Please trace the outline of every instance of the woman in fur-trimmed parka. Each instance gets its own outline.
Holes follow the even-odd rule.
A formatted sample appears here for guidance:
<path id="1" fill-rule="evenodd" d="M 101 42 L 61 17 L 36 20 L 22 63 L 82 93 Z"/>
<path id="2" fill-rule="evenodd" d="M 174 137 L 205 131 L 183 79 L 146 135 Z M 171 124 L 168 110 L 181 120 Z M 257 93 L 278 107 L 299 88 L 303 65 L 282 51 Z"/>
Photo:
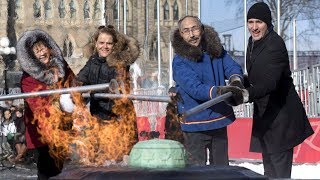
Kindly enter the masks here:
<path id="1" fill-rule="evenodd" d="M 173 36 L 173 47 L 176 54 L 173 60 L 173 78 L 176 83 L 177 92 L 181 97 L 178 103 L 178 112 L 181 114 L 201 104 L 214 98 L 219 95 L 220 87 L 226 85 L 225 80 L 229 80 L 229 82 L 241 85 L 242 81 L 242 69 L 226 52 L 223 48 L 217 33 L 211 27 L 202 25 L 199 19 L 193 16 L 187 16 L 178 21 L 179 28 L 174 31 Z M 235 120 L 235 116 L 232 107 L 223 102 L 219 103 L 200 112 L 187 117 L 181 122 L 181 126 L 184 136 L 184 142 L 188 155 L 188 163 L 191 164 L 205 165 L 207 160 L 206 153 L 206 149 L 210 148 L 210 164 L 215 165 L 228 165 L 228 148 L 227 131 L 226 126 L 230 124 Z"/>
<path id="2" fill-rule="evenodd" d="M 74 76 L 73 72 L 71 71 L 63 57 L 60 49 L 54 40 L 44 31 L 36 29 L 37 30 L 31 30 L 24 32 L 17 42 L 17 58 L 23 71 L 23 75 L 21 81 L 21 88 L 24 93 L 61 88 L 69 86 Z M 25 109 L 26 141 L 28 149 L 36 149 L 39 154 L 37 165 L 38 171 L 38 179 L 47 179 L 60 173 L 62 168 L 63 160 L 57 158 L 53 158 L 49 153 L 48 141 L 46 142 L 47 137 L 43 137 L 44 131 L 49 131 L 44 127 L 42 127 L 43 123 L 48 120 L 50 114 L 49 110 L 51 107 L 56 105 L 59 100 L 59 96 L 51 96 L 41 97 L 30 97 L 25 99 Z"/>
<path id="3" fill-rule="evenodd" d="M 138 43 L 138 41 L 133 38 L 120 33 L 115 30 L 113 26 L 110 25 L 106 27 L 104 26 L 98 28 L 97 32 L 94 34 L 93 39 L 94 53 L 89 59 L 84 67 L 80 71 L 77 76 L 77 80 L 85 85 L 89 85 L 106 83 L 110 83 L 112 79 L 116 80 L 121 88 L 120 93 L 130 93 L 130 78 L 129 69 L 131 64 L 135 62 L 138 57 L 140 53 L 140 49 Z M 101 120 L 106 120 L 117 119 L 118 115 L 111 109 L 115 106 L 115 101 L 110 99 L 97 99 L 91 96 L 90 101 L 90 110 L 91 114 L 97 116 Z M 104 92 L 110 92 L 108 89 Z"/>

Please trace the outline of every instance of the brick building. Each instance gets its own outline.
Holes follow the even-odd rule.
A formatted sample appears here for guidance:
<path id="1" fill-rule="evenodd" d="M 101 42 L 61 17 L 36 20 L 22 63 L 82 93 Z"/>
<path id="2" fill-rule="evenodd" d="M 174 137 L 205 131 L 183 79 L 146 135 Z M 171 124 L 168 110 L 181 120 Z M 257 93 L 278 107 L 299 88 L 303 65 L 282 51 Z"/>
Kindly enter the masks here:
<path id="1" fill-rule="evenodd" d="M 49 33 L 56 41 L 61 48 L 71 68 L 72 68 L 76 74 L 86 61 L 89 54 L 86 54 L 85 47 L 90 41 L 92 35 L 97 27 L 101 25 L 110 24 L 114 25 L 120 31 L 136 38 L 140 43 L 142 51 L 139 61 L 146 69 L 157 66 L 157 8 L 157 0 L 126 0 L 126 6 L 123 0 L 29 0 L 0 0 L 0 37 L 8 36 L 14 47 L 16 41 L 25 30 L 39 28 Z M 198 15 L 198 0 L 159 0 L 160 8 L 160 29 L 161 59 L 164 67 L 168 67 L 167 64 L 169 57 L 169 46 L 171 31 L 176 28 L 178 19 L 186 15 Z M 126 16 L 124 16 L 124 6 L 126 10 Z M 126 18 L 126 23 L 123 22 Z"/>

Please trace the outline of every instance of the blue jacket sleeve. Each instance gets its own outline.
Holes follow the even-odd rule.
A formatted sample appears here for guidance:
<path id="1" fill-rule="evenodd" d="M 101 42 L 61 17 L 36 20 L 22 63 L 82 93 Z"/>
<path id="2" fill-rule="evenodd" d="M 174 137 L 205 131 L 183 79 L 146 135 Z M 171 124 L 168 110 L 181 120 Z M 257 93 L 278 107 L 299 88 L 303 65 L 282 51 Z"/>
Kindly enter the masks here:
<path id="1" fill-rule="evenodd" d="M 243 72 L 241 66 L 235 61 L 234 60 L 226 51 L 224 54 L 223 60 L 223 64 L 224 72 L 226 79 L 230 80 L 232 77 L 237 76 L 243 81 Z"/>
<path id="2" fill-rule="evenodd" d="M 179 88 L 181 88 L 190 96 L 194 99 L 198 100 L 205 101 L 209 100 L 213 98 L 211 94 L 214 90 L 214 95 L 215 93 L 215 87 L 212 86 L 208 84 L 204 84 L 200 79 L 198 75 L 193 69 L 190 64 L 187 64 L 186 61 L 179 56 L 175 56 L 174 60 L 173 61 L 173 77 L 177 85 L 179 85 Z"/>

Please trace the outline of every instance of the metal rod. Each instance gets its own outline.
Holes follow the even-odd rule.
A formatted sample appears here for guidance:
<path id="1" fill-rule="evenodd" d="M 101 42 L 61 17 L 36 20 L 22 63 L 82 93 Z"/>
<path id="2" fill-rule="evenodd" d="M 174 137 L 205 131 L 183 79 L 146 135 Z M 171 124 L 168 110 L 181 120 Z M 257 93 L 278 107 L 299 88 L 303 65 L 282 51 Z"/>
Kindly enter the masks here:
<path id="1" fill-rule="evenodd" d="M 96 98 L 106 99 L 104 98 L 116 99 L 127 98 L 133 100 L 143 101 L 160 102 L 171 102 L 171 100 L 170 96 L 164 96 L 146 95 L 141 95 L 123 94 L 118 94 L 100 93 L 96 93 L 93 96 Z M 85 97 L 90 97 L 90 94 L 86 93 L 81 96 Z"/>
<path id="2" fill-rule="evenodd" d="M 197 106 L 186 111 L 182 114 L 182 117 L 183 119 L 193 114 L 197 113 L 206 109 L 218 103 L 219 103 L 232 96 L 232 94 L 233 93 L 229 92 L 227 93 L 226 93 L 215 98 L 208 101 Z"/>
<path id="3" fill-rule="evenodd" d="M 158 87 L 161 87 L 161 71 L 162 73 L 161 68 L 161 42 L 160 33 L 161 35 L 160 28 L 160 0 L 157 0 L 157 48 L 158 52 L 157 50 L 158 64 Z"/>
<path id="4" fill-rule="evenodd" d="M 74 87 L 58 89 L 48 90 L 33 92 L 26 93 L 14 94 L 0 96 L 0 101 L 18 99 L 23 99 L 33 97 L 43 96 L 47 96 L 55 94 L 65 94 L 75 92 L 83 92 L 94 91 L 105 90 L 109 88 L 109 83 L 104 83 L 106 84 L 89 85 L 85 86 Z"/>
<path id="5" fill-rule="evenodd" d="M 243 49 L 244 47 L 243 51 L 244 52 L 246 51 L 248 39 L 247 38 L 247 0 L 244 0 L 244 10 L 243 14 L 244 20 L 243 18 L 244 22 L 244 42 L 243 42 L 244 44 Z M 244 54 L 244 74 L 247 74 L 246 59 L 246 55 L 248 54 L 244 53 L 242 54 Z"/>

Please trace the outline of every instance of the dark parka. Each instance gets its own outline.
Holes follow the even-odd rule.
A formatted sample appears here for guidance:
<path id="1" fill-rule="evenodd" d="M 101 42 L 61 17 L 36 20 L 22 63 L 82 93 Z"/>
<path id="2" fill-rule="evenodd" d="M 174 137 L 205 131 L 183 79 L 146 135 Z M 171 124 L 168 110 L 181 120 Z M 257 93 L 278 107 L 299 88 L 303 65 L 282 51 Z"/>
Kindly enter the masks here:
<path id="1" fill-rule="evenodd" d="M 123 81 L 125 85 L 125 90 L 127 93 L 130 92 L 130 83 L 129 68 L 131 64 L 133 64 L 140 54 L 140 50 L 139 46 L 138 41 L 131 37 L 129 37 L 123 34 L 117 33 L 116 37 L 118 42 L 114 45 L 112 53 L 106 58 L 99 57 L 97 53 L 94 53 L 89 59 L 84 67 L 80 71 L 77 76 L 77 81 L 79 81 L 85 85 L 89 85 L 106 83 L 110 83 L 111 79 L 115 79 Z M 91 95 L 90 102 L 90 111 L 92 115 L 95 115 L 104 120 L 109 120 L 118 117 L 112 112 L 112 108 L 114 104 L 114 101 L 110 99 L 96 99 Z M 103 92 L 109 92 L 108 90 Z"/>
<path id="2" fill-rule="evenodd" d="M 265 147 L 267 152 L 270 153 L 280 152 L 292 148 L 301 143 L 308 137 L 314 133 L 306 115 L 305 110 L 295 89 L 291 75 L 287 50 L 284 42 L 280 36 L 270 27 L 265 37 L 258 41 L 252 42 L 252 37 L 249 38 L 249 42 L 247 50 L 247 58 L 246 60 L 248 76 L 250 87 L 247 87 L 249 94 L 249 101 L 254 103 L 253 123 L 250 150 L 254 152 L 261 152 L 261 146 Z"/>

